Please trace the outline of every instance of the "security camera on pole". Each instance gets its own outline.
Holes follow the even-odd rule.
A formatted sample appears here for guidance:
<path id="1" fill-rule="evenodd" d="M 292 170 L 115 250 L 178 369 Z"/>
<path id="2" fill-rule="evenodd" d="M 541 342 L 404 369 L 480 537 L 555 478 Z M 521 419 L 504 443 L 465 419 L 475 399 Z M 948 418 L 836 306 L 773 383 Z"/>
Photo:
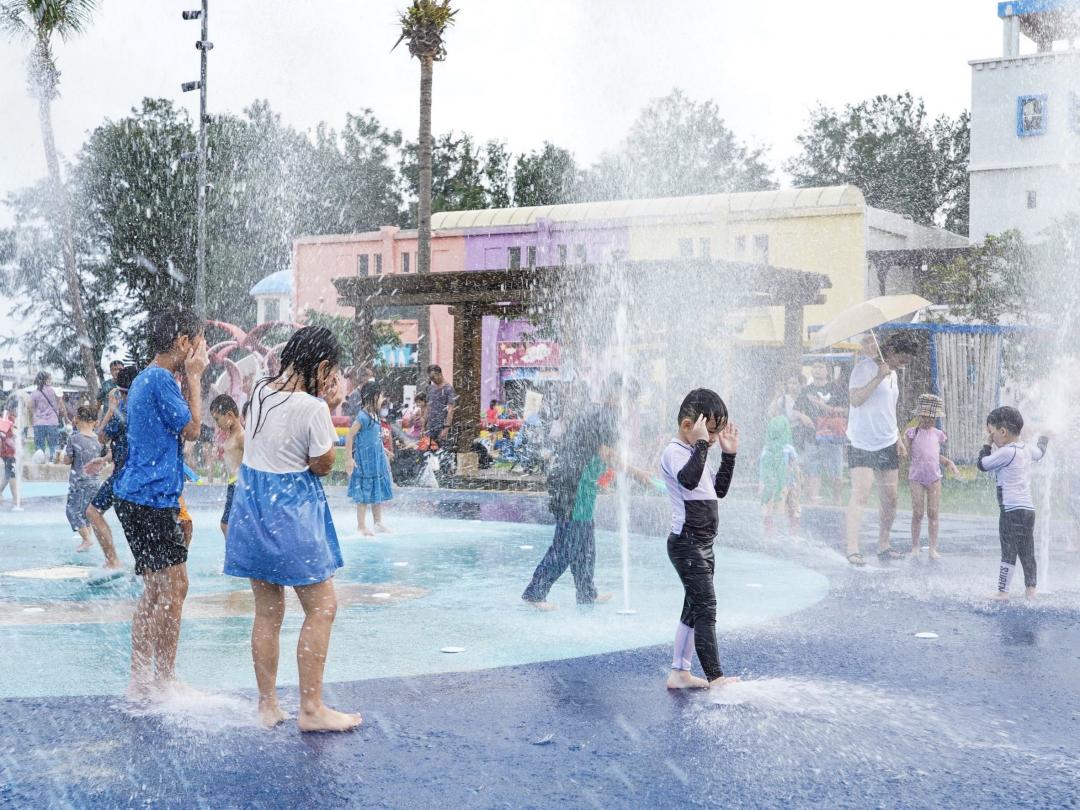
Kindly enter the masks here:
<path id="1" fill-rule="evenodd" d="M 210 119 L 207 113 L 207 54 L 213 47 L 213 43 L 208 40 L 208 0 L 202 0 L 202 10 L 182 11 L 182 19 L 187 20 L 201 19 L 201 37 L 194 45 L 200 52 L 200 80 L 182 83 L 182 91 L 187 92 L 198 89 L 200 94 L 199 132 L 197 154 L 198 161 L 197 196 L 197 258 L 195 297 L 195 309 L 198 315 L 205 318 L 206 314 L 205 286 L 206 282 L 206 196 L 208 184 L 207 169 L 207 149 L 206 126 Z M 194 156 L 189 152 L 181 156 L 186 160 Z"/>

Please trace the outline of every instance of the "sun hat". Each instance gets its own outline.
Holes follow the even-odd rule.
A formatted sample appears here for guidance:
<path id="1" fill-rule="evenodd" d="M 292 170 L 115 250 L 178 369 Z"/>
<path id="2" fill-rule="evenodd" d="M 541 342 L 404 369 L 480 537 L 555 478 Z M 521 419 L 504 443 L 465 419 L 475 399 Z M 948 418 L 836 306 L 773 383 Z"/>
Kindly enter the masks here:
<path id="1" fill-rule="evenodd" d="M 945 414 L 943 401 L 941 397 L 933 394 L 921 394 L 918 399 L 917 404 L 913 415 L 919 418 L 943 418 Z"/>

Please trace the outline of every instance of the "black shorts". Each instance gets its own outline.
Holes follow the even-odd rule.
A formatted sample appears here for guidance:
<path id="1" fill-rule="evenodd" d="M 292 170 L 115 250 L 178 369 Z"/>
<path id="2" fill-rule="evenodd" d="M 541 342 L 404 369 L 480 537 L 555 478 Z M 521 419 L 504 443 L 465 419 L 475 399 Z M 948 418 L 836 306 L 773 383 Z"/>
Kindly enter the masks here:
<path id="1" fill-rule="evenodd" d="M 223 524 L 228 524 L 236 486 L 236 483 L 229 483 L 227 487 L 225 507 L 220 522 Z"/>
<path id="2" fill-rule="evenodd" d="M 13 480 L 16 478 L 15 463 L 15 459 L 11 457 L 5 457 L 3 460 L 5 475 L 8 479 Z"/>
<path id="3" fill-rule="evenodd" d="M 900 465 L 897 445 L 895 443 L 885 448 L 874 451 L 865 451 L 850 445 L 848 449 L 849 469 L 868 468 L 877 471 L 885 471 L 898 470 Z"/>
<path id="4" fill-rule="evenodd" d="M 156 571 L 187 562 L 188 551 L 178 519 L 179 509 L 151 507 L 116 498 L 114 502 L 116 512 L 124 531 L 130 549 L 135 560 L 135 573 L 140 576 L 149 571 Z"/>

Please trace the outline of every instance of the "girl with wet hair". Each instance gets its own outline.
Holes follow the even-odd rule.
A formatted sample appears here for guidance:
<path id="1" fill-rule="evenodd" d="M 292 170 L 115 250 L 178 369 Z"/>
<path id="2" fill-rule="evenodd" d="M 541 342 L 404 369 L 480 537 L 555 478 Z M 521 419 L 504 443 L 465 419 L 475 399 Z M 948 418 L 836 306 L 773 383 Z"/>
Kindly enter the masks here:
<path id="1" fill-rule="evenodd" d="M 239 470 L 226 540 L 225 574 L 249 578 L 255 601 L 255 619 L 252 634 L 252 652 L 259 693 L 259 714 L 264 726 L 273 727 L 287 718 L 277 701 L 276 682 L 285 587 L 294 587 L 305 614 L 297 648 L 300 691 L 299 727 L 301 731 L 346 731 L 360 725 L 362 717 L 329 709 L 322 701 L 323 673 L 336 606 L 332 577 L 343 563 L 331 515 L 319 477 L 329 474 L 335 461 L 337 436 L 330 413 L 343 401 L 345 386 L 339 370 L 340 346 L 331 331 L 323 327 L 304 327 L 294 334 L 281 353 L 281 372 L 258 381 L 253 390 L 245 431 L 243 461 Z"/>
<path id="2" fill-rule="evenodd" d="M 382 504 L 392 499 L 392 479 L 386 450 L 383 443 L 381 416 L 380 412 L 385 400 L 380 384 L 370 380 L 361 387 L 361 406 L 349 431 L 346 446 L 348 459 L 346 468 L 350 474 L 348 494 L 356 505 L 358 530 L 362 536 L 373 536 L 374 532 L 366 527 L 367 505 L 371 506 L 375 532 L 389 532 L 382 521 Z"/>

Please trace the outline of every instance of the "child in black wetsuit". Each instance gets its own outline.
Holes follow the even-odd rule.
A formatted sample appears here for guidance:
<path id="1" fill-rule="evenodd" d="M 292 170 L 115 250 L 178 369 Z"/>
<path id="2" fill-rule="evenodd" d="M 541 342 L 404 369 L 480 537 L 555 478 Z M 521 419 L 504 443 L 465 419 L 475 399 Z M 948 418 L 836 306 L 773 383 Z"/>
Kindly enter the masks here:
<path id="1" fill-rule="evenodd" d="M 685 595 L 682 613 L 677 631 L 672 669 L 667 682 L 668 689 L 706 688 L 738 681 L 738 677 L 725 677 L 720 665 L 715 630 L 716 608 L 713 544 L 718 528 L 718 499 L 726 495 L 732 479 L 738 445 L 738 429 L 729 420 L 726 406 L 717 393 L 707 389 L 696 389 L 686 396 L 678 412 L 678 433 L 661 455 L 661 470 L 672 507 L 672 526 L 668 541 L 668 555 L 684 586 Z M 720 469 L 714 474 L 707 462 L 709 448 L 718 441 L 722 451 Z M 690 674 L 692 651 L 696 651 L 707 681 Z"/>

